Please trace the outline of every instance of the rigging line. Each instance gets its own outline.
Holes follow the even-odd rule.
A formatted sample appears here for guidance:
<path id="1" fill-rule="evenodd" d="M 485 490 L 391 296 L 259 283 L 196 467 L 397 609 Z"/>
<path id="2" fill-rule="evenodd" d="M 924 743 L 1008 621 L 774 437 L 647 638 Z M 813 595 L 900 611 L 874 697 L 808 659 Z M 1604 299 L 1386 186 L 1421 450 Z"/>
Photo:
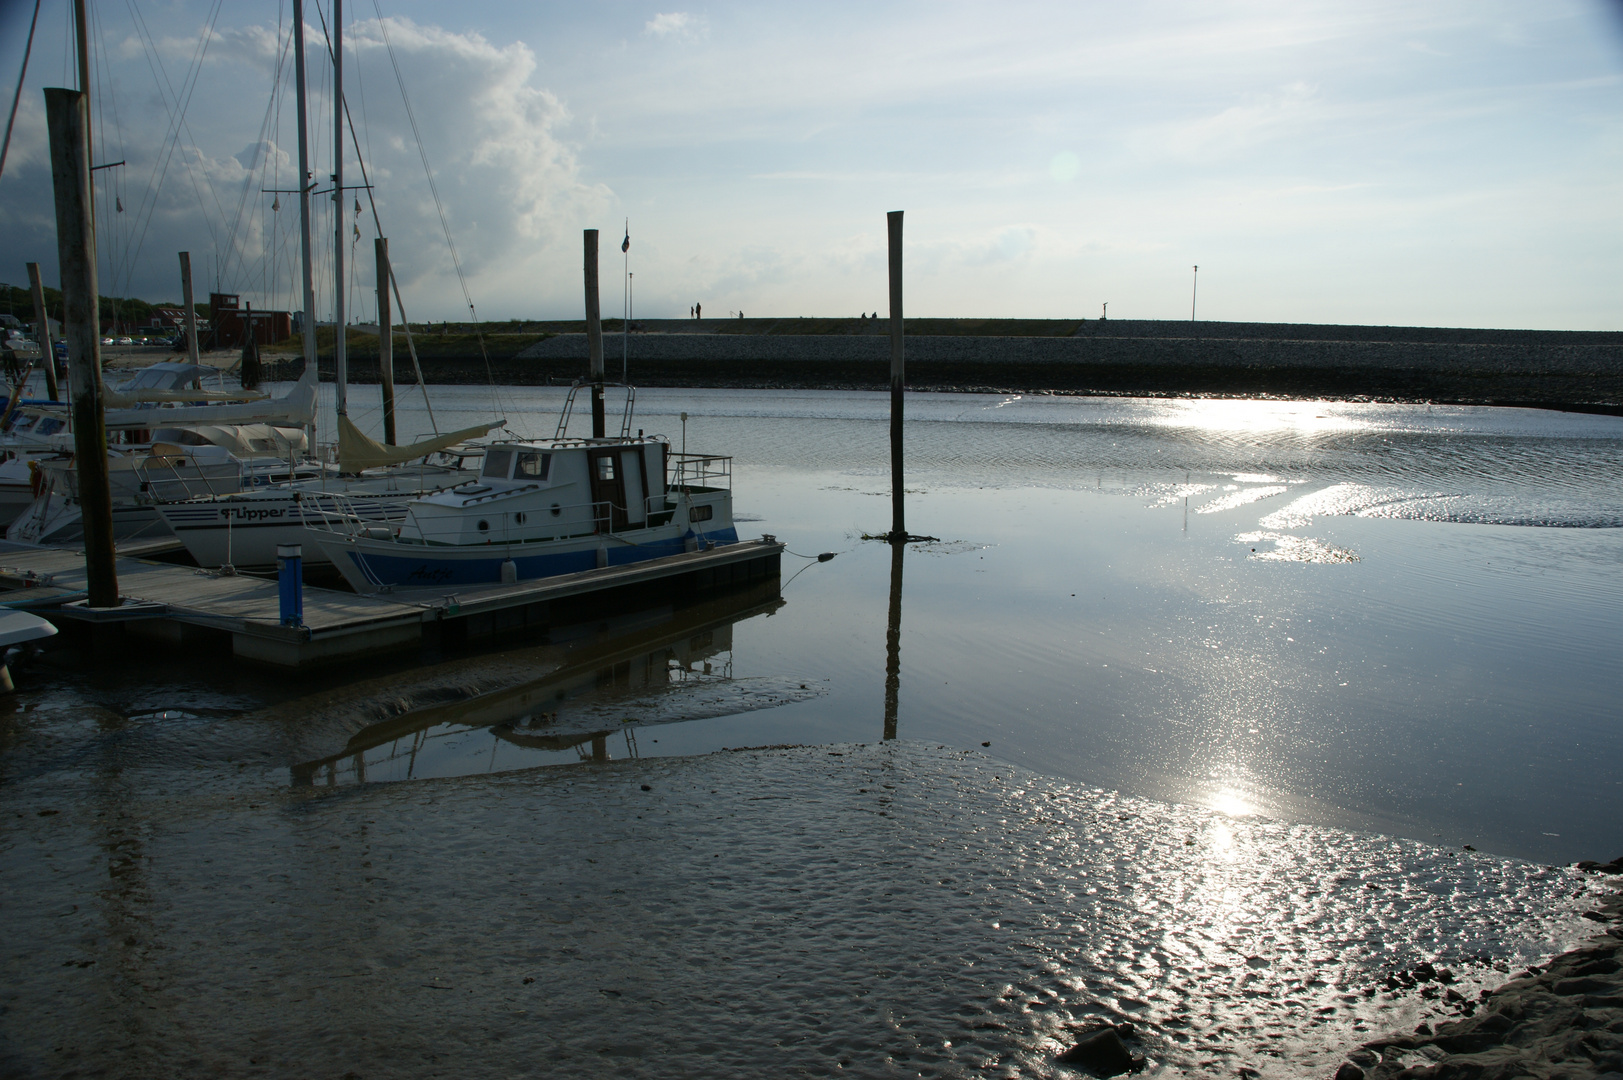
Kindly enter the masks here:
<path id="1" fill-rule="evenodd" d="M 195 90 L 208 47 L 224 0 L 217 0 L 194 50 L 193 63 L 182 85 L 182 94 L 175 94 L 174 111 L 170 118 L 170 127 L 165 136 L 165 148 L 160 166 L 155 160 L 153 170 L 157 177 L 156 183 L 149 182 L 140 213 L 141 229 L 136 245 L 136 252 L 142 246 L 156 208 L 158 193 L 167 175 L 169 164 L 178 145 L 182 127 L 191 135 L 185 116 Z M 207 214 L 205 204 L 189 159 L 183 155 L 200 206 L 204 207 L 204 220 L 209 230 L 216 254 L 216 269 L 218 264 L 219 236 Z M 156 45 L 148 29 L 143 40 L 148 49 L 149 67 L 156 60 L 156 73 L 162 73 L 160 96 L 169 77 L 157 55 Z M 224 214 L 211 184 L 210 191 L 223 224 Z M 128 0 L 134 12 L 134 0 Z M 140 26 L 145 27 L 144 19 L 140 19 Z M 168 89 L 174 94 L 172 84 Z"/>
<path id="2" fill-rule="evenodd" d="M 458 253 L 437 187 L 402 74 L 377 0 L 373 0 L 381 36 L 384 41 L 425 171 L 426 176 L 447 241 L 461 289 L 473 320 L 473 326 L 487 372 L 487 380 L 492 389 L 494 412 L 503 414 L 482 331 Z"/>
<path id="3" fill-rule="evenodd" d="M 168 123 L 174 124 L 174 113 L 170 98 L 178 105 L 179 99 L 162 64 L 155 40 L 134 0 L 128 0 L 133 21 L 144 48 L 145 55 L 163 106 L 170 114 Z M 201 209 L 203 222 L 209 232 L 212 248 L 218 250 L 218 237 L 214 222 L 207 213 L 207 208 L 189 157 L 183 156 L 186 171 Z M 174 148 L 167 146 L 172 136 L 178 140 L 178 130 L 166 130 L 164 140 L 165 151 L 171 155 Z M 137 221 L 144 220 L 143 215 L 150 217 L 151 209 L 145 207 L 145 198 L 137 214 Z M 169 160 L 165 158 L 163 166 L 165 178 Z M 158 173 L 158 163 L 154 158 L 153 174 Z M 149 192 L 152 182 L 149 177 Z M 160 187 L 163 178 L 158 180 Z"/>
<path id="4" fill-rule="evenodd" d="M 239 236 L 244 224 L 245 212 L 249 195 L 253 188 L 254 174 L 261 166 L 262 160 L 268 156 L 265 149 L 278 88 L 283 74 L 290 45 L 290 39 L 284 40 L 274 68 L 272 89 L 254 148 L 254 155 L 249 164 L 245 166 L 245 174 L 235 213 L 227 239 L 225 274 L 235 284 L 235 278 L 232 274 L 232 262 L 234 257 L 239 269 L 244 261 Z"/>
<path id="5" fill-rule="evenodd" d="M 100 129 L 98 140 L 107 158 L 126 158 L 123 132 L 117 104 L 118 98 L 104 42 L 106 37 L 100 5 L 89 7 L 96 39 L 103 46 L 97 49 L 95 74 L 96 86 L 106 91 L 97 96 L 108 104 L 100 112 Z M 109 240 L 107 247 L 109 278 L 113 294 L 123 296 L 133 280 L 133 263 L 130 259 L 127 239 L 130 230 L 121 226 L 121 194 L 125 184 L 118 170 L 109 170 L 104 183 L 111 191 L 115 212 L 102 217 Z M 113 151 L 106 135 L 106 117 L 110 110 L 112 114 L 118 149 Z M 105 208 L 108 195 L 104 192 L 103 203 Z"/>
<path id="6" fill-rule="evenodd" d="M 409 319 L 400 290 L 397 276 L 393 273 L 391 264 L 389 283 L 406 337 L 408 347 L 418 387 L 424 398 L 425 406 L 432 429 L 435 434 L 439 432 L 410 327 Z M 378 212 L 374 191 L 366 165 L 367 155 L 363 155 L 352 116 L 349 112 L 346 95 L 344 109 L 358 163 L 362 173 L 363 185 L 368 197 L 378 235 L 383 236 L 380 216 Z M 329 56 L 331 60 L 331 45 L 323 15 L 322 20 L 324 37 L 327 42 Z M 495 412 L 506 416 L 498 401 Z M 489 365 L 487 356 L 486 363 L 488 373 Z M 319 17 L 321 12 L 318 6 L 317 11 Z"/>
<path id="7" fill-rule="evenodd" d="M 41 0 L 36 0 L 16 91 L 7 124 L 3 143 L 0 143 L 0 176 L 3 176 L 4 165 L 22 92 L 41 4 Z"/>

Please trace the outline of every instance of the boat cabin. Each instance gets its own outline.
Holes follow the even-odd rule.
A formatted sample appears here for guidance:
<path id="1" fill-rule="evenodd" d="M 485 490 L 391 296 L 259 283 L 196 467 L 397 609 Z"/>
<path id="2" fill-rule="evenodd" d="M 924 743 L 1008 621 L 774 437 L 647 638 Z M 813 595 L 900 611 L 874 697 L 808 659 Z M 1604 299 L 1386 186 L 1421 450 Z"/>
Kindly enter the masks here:
<path id="1" fill-rule="evenodd" d="M 423 540 L 430 543 L 472 543 L 551 539 L 594 533 L 615 533 L 658 526 L 670 522 L 674 509 L 667 505 L 669 444 L 661 438 L 630 439 L 570 439 L 497 443 L 487 447 L 479 480 L 414 501 L 411 516 Z"/>

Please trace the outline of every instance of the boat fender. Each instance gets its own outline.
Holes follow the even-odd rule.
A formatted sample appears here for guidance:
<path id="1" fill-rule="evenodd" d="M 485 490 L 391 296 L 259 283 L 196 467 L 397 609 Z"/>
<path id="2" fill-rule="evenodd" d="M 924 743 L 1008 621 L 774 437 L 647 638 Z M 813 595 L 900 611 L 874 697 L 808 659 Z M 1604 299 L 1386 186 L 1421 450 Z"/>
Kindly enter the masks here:
<path id="1" fill-rule="evenodd" d="M 598 568 L 604 568 L 608 566 L 608 551 L 606 546 L 599 545 L 596 550 L 596 563 Z"/>
<path id="2" fill-rule="evenodd" d="M 511 559 L 507 559 L 502 562 L 500 566 L 500 582 L 504 585 L 512 585 L 516 584 L 518 579 L 516 563 Z"/>

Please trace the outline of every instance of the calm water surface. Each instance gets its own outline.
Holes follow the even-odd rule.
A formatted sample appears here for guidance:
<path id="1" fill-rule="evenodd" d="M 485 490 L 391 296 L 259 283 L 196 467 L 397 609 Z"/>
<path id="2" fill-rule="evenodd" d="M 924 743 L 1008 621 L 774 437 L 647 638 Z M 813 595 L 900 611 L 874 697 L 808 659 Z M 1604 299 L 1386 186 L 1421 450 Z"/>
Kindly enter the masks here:
<path id="1" fill-rule="evenodd" d="M 1229 1075 L 1241 1063 L 1281 1077 L 1323 1067 L 1364 1034 L 1436 1014 L 1440 1001 L 1375 991 L 1384 972 L 1430 958 L 1456 965 L 1468 992 L 1582 936 L 1589 889 L 1576 875 L 1535 865 L 1623 853 L 1618 610 L 1623 599 L 1623 420 L 1541 412 L 1353 404 L 909 396 L 907 525 L 926 540 L 897 551 L 862 537 L 889 529 L 886 396 L 859 393 L 643 390 L 634 424 L 695 450 L 732 454 L 740 535 L 772 533 L 789 544 L 781 586 L 677 610 L 656 606 L 468 656 L 398 660 L 288 679 L 185 650 L 102 658 L 88 670 L 64 653 L 27 672 L 0 730 L 0 904 L 12 928 L 0 1001 L 8 1071 L 51 1076 L 135 1061 L 149 1074 L 310 1075 L 369 1065 L 402 1075 L 504 1075 L 546 1059 L 586 1075 L 1066 1075 L 1051 1055 L 1092 1018 L 1133 1019 L 1156 1069 Z M 563 390 L 437 388 L 440 427 L 471 425 L 501 407 L 518 431 L 550 436 Z M 408 394 L 403 428 L 428 428 Z M 812 749 L 715 754 L 782 743 Z"/>
<path id="2" fill-rule="evenodd" d="M 1148 401 L 918 394 L 908 398 L 908 529 L 940 540 L 910 546 L 903 565 L 898 734 L 961 745 L 991 742 L 991 754 L 1052 774 L 1156 798 L 1462 844 L 1536 860 L 1569 861 L 1623 851 L 1623 668 L 1615 663 L 1623 637 L 1623 419 L 1537 411 L 1312 402 Z M 800 555 L 839 552 L 828 564 L 786 556 L 783 609 L 739 632 L 726 656 L 734 676 L 805 677 L 826 692 L 812 700 L 667 731 L 640 753 L 692 753 L 728 744 L 866 739 L 882 736 L 891 552 L 860 537 L 890 528 L 885 394 L 643 390 L 635 423 L 681 442 L 684 411 L 689 448 L 733 453 L 740 534 L 775 533 Z M 503 390 L 497 398 L 520 431 L 550 434 L 563 390 Z M 475 421 L 493 408 L 488 389 L 437 392 L 442 426 Z"/>

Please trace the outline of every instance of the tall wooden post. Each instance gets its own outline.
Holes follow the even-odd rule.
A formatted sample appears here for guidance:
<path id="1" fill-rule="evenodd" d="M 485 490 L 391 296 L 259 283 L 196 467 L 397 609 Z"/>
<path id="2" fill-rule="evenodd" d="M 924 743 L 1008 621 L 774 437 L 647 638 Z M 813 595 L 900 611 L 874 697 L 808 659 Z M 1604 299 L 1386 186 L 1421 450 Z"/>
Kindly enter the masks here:
<path id="1" fill-rule="evenodd" d="M 98 299 L 89 153 L 89 94 L 54 87 L 45 90 L 56 212 L 60 275 L 65 308 L 64 333 L 70 354 L 70 394 L 75 440 L 75 458 L 87 566 L 88 606 L 98 609 L 119 606 L 108 477 L 107 446 L 102 396 Z"/>
<path id="2" fill-rule="evenodd" d="M 45 367 L 48 393 L 51 400 L 61 401 L 58 383 L 54 348 L 50 333 L 48 317 L 38 263 L 26 263 L 35 312 L 36 326 L 36 338 L 42 350 L 42 362 Z"/>
<path id="3" fill-rule="evenodd" d="M 592 384 L 592 412 L 593 438 L 605 438 L 605 423 L 603 390 L 604 372 L 604 356 L 599 297 L 598 254 L 598 229 L 584 230 L 584 257 L 585 311 L 590 363 L 590 377 Z"/>
<path id="4" fill-rule="evenodd" d="M 390 297 L 391 270 L 387 238 L 375 237 L 377 303 L 379 330 L 379 362 L 382 391 L 385 441 L 387 445 L 396 445 L 395 393 L 392 345 L 392 316 Z"/>
<path id="5" fill-rule="evenodd" d="M 179 252 L 181 272 L 184 309 L 189 361 L 194 365 L 200 364 L 200 346 L 194 302 L 193 284 L 189 252 Z"/>
<path id="6" fill-rule="evenodd" d="M 257 389 L 261 382 L 261 369 L 258 351 L 257 336 L 251 302 L 245 304 L 245 313 L 243 317 L 244 336 L 240 359 L 239 371 L 241 384 L 244 389 Z"/>
<path id="7" fill-rule="evenodd" d="M 903 211 L 888 212 L 889 275 L 891 358 L 890 373 L 891 403 L 890 443 L 893 498 L 893 524 L 889 539 L 892 544 L 905 543 L 907 536 L 904 518 L 903 439 L 904 332 L 903 325 L 903 266 L 902 255 Z"/>

